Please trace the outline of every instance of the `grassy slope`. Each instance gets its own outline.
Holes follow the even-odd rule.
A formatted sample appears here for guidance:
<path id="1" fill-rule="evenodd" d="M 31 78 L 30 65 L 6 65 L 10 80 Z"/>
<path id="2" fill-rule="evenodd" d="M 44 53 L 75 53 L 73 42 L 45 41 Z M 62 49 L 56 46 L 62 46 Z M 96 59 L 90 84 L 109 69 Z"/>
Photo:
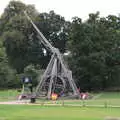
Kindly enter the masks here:
<path id="1" fill-rule="evenodd" d="M 62 120 L 60 119 L 65 120 L 104 120 L 104 118 L 109 116 L 114 117 L 120 117 L 119 112 L 120 112 L 120 108 L 95 108 L 77 107 L 64 107 L 48 106 L 50 107 L 45 106 L 27 105 L 0 105 L 0 120 Z"/>

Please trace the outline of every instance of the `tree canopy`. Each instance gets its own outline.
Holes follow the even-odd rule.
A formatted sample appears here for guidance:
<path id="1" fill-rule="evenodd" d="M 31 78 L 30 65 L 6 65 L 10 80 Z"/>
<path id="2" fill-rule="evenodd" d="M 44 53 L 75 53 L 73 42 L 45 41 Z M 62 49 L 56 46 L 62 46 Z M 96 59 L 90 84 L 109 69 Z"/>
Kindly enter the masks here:
<path id="1" fill-rule="evenodd" d="M 63 53 L 65 50 L 65 45 L 68 38 L 68 28 L 70 24 L 70 23 L 65 21 L 65 19 L 61 16 L 54 13 L 54 11 L 50 11 L 50 13 L 38 13 L 34 6 L 30 5 L 26 5 L 18 1 L 11 1 L 7 7 L 2 15 L 0 20 L 1 22 L 0 28 L 2 39 L 3 37 L 4 44 L 10 65 L 17 70 L 18 73 L 22 73 L 24 70 L 24 68 L 30 64 L 32 64 L 37 65 L 37 64 L 41 65 L 41 68 L 45 68 L 48 63 L 49 57 L 50 59 L 49 53 L 49 51 L 47 55 L 44 55 L 44 47 L 40 42 L 37 37 L 36 32 L 33 27 L 27 19 L 23 12 L 26 10 L 34 22 L 40 29 L 44 34 L 47 39 L 56 47 L 59 48 Z"/>
<path id="2" fill-rule="evenodd" d="M 10 1 L 10 2 L 4 11 L 0 18 L 0 87 L 3 86 L 9 87 L 16 86 L 18 87 L 19 81 L 18 82 L 19 75 L 17 74 L 24 75 L 31 75 L 35 80 L 36 85 L 39 68 L 40 69 L 45 69 L 49 61 L 51 54 L 49 50 L 48 52 L 43 44 L 38 40 L 36 31 L 30 23 L 25 16 L 23 12 L 26 11 L 30 16 L 34 22 L 50 43 L 55 47 L 59 49 L 61 53 L 65 53 L 67 49 L 70 53 L 66 59 L 69 64 L 78 87 L 81 87 L 82 90 L 100 90 L 106 89 L 112 87 L 119 87 L 120 85 L 120 24 L 120 17 L 113 15 L 109 15 L 106 17 L 101 17 L 99 12 L 89 14 L 89 18 L 85 21 L 78 17 L 73 17 L 73 22 L 66 21 L 61 15 L 57 14 L 53 11 L 51 11 L 48 13 L 39 13 L 35 8 L 35 6 L 31 5 L 25 5 L 24 3 L 17 1 Z"/>
<path id="3" fill-rule="evenodd" d="M 105 18 L 101 18 L 99 17 L 99 13 L 94 14 L 90 14 L 88 20 L 84 22 L 82 22 L 80 18 L 74 18 L 72 24 L 71 37 L 70 35 L 69 47 L 71 52 L 70 63 L 72 69 L 76 79 L 79 86 L 81 86 L 81 89 L 91 90 L 100 89 L 105 89 L 119 83 L 120 79 L 119 73 L 120 71 L 120 63 L 119 65 L 120 57 L 120 37 L 119 30 L 120 32 L 119 24 L 120 20 L 118 17 L 114 16 L 111 15 Z"/>

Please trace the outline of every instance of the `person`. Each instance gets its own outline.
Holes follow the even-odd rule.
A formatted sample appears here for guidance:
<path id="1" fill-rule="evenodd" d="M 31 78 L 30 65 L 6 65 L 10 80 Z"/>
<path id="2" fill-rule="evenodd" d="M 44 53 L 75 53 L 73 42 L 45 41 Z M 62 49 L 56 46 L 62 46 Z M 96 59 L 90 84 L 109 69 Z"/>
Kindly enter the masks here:
<path id="1" fill-rule="evenodd" d="M 64 95 L 64 90 L 62 90 L 59 95 L 61 97 L 65 96 Z"/>
<path id="2" fill-rule="evenodd" d="M 32 93 L 33 92 L 33 88 L 32 81 L 30 77 L 24 77 L 23 79 L 23 83 L 28 89 L 29 87 L 30 92 Z"/>
<path id="3" fill-rule="evenodd" d="M 51 95 L 51 99 L 55 101 L 56 99 L 57 101 L 58 95 L 56 93 L 52 93 Z"/>

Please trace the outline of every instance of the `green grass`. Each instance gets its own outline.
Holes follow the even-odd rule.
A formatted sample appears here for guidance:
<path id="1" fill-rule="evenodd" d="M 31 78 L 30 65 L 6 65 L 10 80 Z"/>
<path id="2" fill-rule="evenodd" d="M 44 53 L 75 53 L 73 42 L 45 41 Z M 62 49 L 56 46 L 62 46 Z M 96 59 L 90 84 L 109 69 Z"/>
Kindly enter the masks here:
<path id="1" fill-rule="evenodd" d="M 73 107 L 51 106 L 43 106 L 37 105 L 39 106 L 33 105 L 0 105 L 0 120 L 62 120 L 60 119 L 65 120 L 105 120 L 103 119 L 109 116 L 112 117 L 120 117 L 119 111 L 120 113 L 120 108 L 96 108 L 78 107 Z"/>
<path id="2" fill-rule="evenodd" d="M 92 94 L 93 95 L 93 99 L 85 100 L 63 100 L 65 101 L 61 100 L 59 100 L 55 103 L 58 104 L 63 104 L 63 101 L 65 105 L 75 105 L 84 106 L 82 105 L 91 106 L 102 106 L 104 107 L 107 103 L 107 106 L 120 106 L 120 92 L 102 92 L 104 93 Z M 8 101 L 17 100 L 18 97 L 20 93 L 16 90 L 3 90 L 5 91 L 0 91 L 0 101 Z M 51 104 L 54 102 L 50 101 L 37 100 L 37 103 L 44 104 L 42 103 L 47 104 Z M 97 96 L 99 97 L 96 97 Z"/>
<path id="3" fill-rule="evenodd" d="M 20 93 L 17 92 L 17 90 L 1 90 L 0 93 L 0 101 L 7 101 L 10 100 L 8 101 L 13 100 L 17 99 L 17 98 Z"/>
<path id="4" fill-rule="evenodd" d="M 85 100 L 59 100 L 55 102 L 51 101 L 43 100 L 36 100 L 38 101 L 35 103 L 39 103 L 39 105 L 0 105 L 0 120 L 62 120 L 60 119 L 65 120 L 105 120 L 106 117 L 119 117 L 120 119 L 120 93 L 118 92 L 102 92 L 104 93 L 94 94 L 93 95 L 93 99 Z M 3 91 L 0 91 L 0 101 L 9 101 L 16 100 L 18 95 L 21 94 L 16 90 L 7 90 Z M 55 104 L 60 106 L 53 106 L 55 105 L 50 106 L 49 104 Z"/>
<path id="5" fill-rule="evenodd" d="M 64 102 L 64 105 L 72 105 L 77 106 L 75 105 L 82 106 L 95 106 L 93 107 L 97 106 L 100 107 L 98 106 L 105 107 L 107 106 L 108 107 L 114 106 L 112 107 L 120 107 L 120 93 L 118 92 L 110 92 L 112 93 L 108 92 L 103 92 L 105 93 L 95 94 L 94 95 L 93 99 L 83 100 L 60 100 L 56 101 L 56 104 L 63 104 Z M 44 104 L 51 104 L 54 102 L 52 101 L 44 101 Z M 38 100 L 37 103 L 41 103 L 43 102 Z M 100 97 L 95 97 L 98 96 Z"/>
<path id="6" fill-rule="evenodd" d="M 113 98 L 118 99 L 120 99 L 120 92 L 103 92 L 105 93 L 101 93 L 101 95 L 99 99 L 101 98 L 101 99 L 105 98 L 110 99 L 115 99 Z"/>

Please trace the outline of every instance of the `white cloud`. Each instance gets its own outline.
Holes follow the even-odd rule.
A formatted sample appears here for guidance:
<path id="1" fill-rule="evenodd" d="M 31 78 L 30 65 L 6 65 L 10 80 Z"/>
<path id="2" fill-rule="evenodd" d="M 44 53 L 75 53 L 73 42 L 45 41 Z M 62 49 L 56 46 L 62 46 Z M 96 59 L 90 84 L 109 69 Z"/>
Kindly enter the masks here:
<path id="1" fill-rule="evenodd" d="M 34 4 L 36 8 L 39 12 L 50 12 L 48 11 L 53 10 L 57 13 L 63 16 L 68 20 L 70 20 L 72 17 L 77 16 L 83 19 L 85 19 L 87 18 L 89 13 L 95 13 L 96 11 L 100 11 L 102 17 L 103 16 L 108 16 L 106 15 L 111 14 L 118 15 L 120 12 L 120 8 L 119 6 L 120 0 L 20 0 L 23 2 L 27 4 Z M 5 1 L 0 1 L 0 15 L 3 11 L 3 10 L 6 6 L 10 0 L 3 0 Z"/>

